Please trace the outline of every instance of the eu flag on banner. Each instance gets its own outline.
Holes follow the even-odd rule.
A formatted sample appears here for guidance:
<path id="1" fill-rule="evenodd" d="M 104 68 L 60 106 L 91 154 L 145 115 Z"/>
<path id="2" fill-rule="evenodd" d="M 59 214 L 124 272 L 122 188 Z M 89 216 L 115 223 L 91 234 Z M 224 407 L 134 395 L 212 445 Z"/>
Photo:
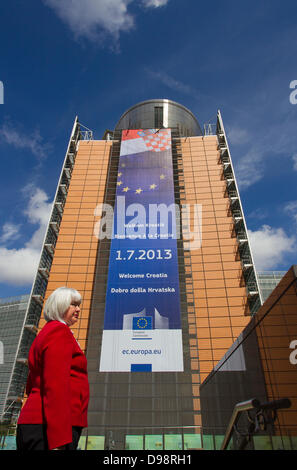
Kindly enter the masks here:
<path id="1" fill-rule="evenodd" d="M 146 317 L 134 317 L 133 320 L 133 330 L 151 330 L 152 328 L 152 317 L 148 316 Z"/>

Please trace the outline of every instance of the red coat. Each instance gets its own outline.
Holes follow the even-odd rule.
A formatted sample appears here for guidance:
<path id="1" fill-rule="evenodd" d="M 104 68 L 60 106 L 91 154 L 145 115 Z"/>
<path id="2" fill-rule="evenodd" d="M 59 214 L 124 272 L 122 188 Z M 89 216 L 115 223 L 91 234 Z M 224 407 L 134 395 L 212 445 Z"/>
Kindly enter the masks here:
<path id="1" fill-rule="evenodd" d="M 87 411 L 89 399 L 89 386 L 87 374 L 87 360 L 68 326 L 58 321 L 49 321 L 42 329 L 34 341 L 29 352 L 29 373 L 26 390 L 28 397 L 19 417 L 18 424 L 46 424 L 47 430 L 48 445 L 50 449 L 72 442 L 72 426 L 87 427 Z"/>

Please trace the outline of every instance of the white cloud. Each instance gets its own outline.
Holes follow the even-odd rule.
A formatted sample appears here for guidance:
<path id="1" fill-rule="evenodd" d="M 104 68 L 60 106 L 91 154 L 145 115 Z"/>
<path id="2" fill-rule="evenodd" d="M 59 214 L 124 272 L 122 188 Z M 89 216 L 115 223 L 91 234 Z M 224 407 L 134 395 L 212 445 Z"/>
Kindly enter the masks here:
<path id="1" fill-rule="evenodd" d="M 29 241 L 20 248 L 7 248 L 4 243 L 8 241 L 9 225 L 11 234 L 17 234 L 16 225 L 5 223 L 2 229 L 3 233 L 1 238 L 0 253 L 0 282 L 3 282 L 15 285 L 27 285 L 33 282 L 40 256 L 40 252 L 52 206 L 52 202 L 48 202 L 48 197 L 44 191 L 31 185 L 25 188 L 24 192 L 29 199 L 27 207 L 24 213 L 27 217 L 29 223 L 37 225 L 37 228 Z"/>
<path id="2" fill-rule="evenodd" d="M 53 8 L 58 16 L 68 25 L 76 37 L 86 37 L 93 40 L 97 38 L 101 28 L 117 38 L 122 31 L 129 31 L 134 25 L 133 17 L 127 12 L 127 7 L 133 0 L 48 0 L 44 0 L 45 4 Z"/>
<path id="3" fill-rule="evenodd" d="M 180 81 L 170 76 L 166 73 L 161 71 L 157 72 L 153 71 L 152 70 L 147 68 L 146 71 L 149 75 L 152 78 L 159 81 L 169 88 L 175 91 L 190 95 L 193 97 L 197 97 L 198 95 L 197 91 L 187 84 Z"/>
<path id="4" fill-rule="evenodd" d="M 265 170 L 265 164 L 264 160 L 263 153 L 259 150 L 252 149 L 245 154 L 235 165 L 235 173 L 236 179 L 241 190 L 246 189 L 257 182 L 263 178 Z"/>
<path id="5" fill-rule="evenodd" d="M 241 110 L 234 110 L 235 119 L 228 124 L 226 120 L 227 136 L 230 140 L 232 157 L 234 163 L 236 176 L 241 189 L 246 189 L 264 178 L 267 169 L 271 175 L 279 165 L 289 168 L 293 161 L 294 168 L 297 172 L 296 133 L 296 123 L 292 111 L 288 112 L 287 108 L 278 110 L 276 118 L 274 114 L 275 109 L 271 107 L 271 100 L 262 102 L 261 93 L 255 92 L 253 100 L 258 103 L 255 108 L 248 102 L 242 105 Z M 257 107 L 255 116 L 251 119 Z M 234 143 L 235 148 L 232 148 Z"/>
<path id="6" fill-rule="evenodd" d="M 50 149 L 49 145 L 42 142 L 42 138 L 38 130 L 35 131 L 31 134 L 26 134 L 20 132 L 9 123 L 4 123 L 0 130 L 0 139 L 8 144 L 12 145 L 17 148 L 22 149 L 28 149 L 36 156 L 38 160 L 42 160 L 46 158 L 47 154 Z"/>
<path id="7" fill-rule="evenodd" d="M 263 209 L 262 207 L 259 207 L 254 210 L 246 215 L 247 218 L 252 219 L 262 220 L 268 217 L 269 214 L 267 210 Z"/>
<path id="8" fill-rule="evenodd" d="M 229 140 L 232 145 L 239 145 L 248 142 L 249 138 L 249 134 L 247 130 L 239 128 L 240 127 L 230 127 L 232 128 L 227 128 L 227 134 L 228 142 Z"/>
<path id="9" fill-rule="evenodd" d="M 10 249 L 0 246 L 0 282 L 2 282 L 14 285 L 27 285 L 32 283 L 35 275 L 38 264 L 40 254 L 37 250 L 26 247 L 21 249 Z"/>
<path id="10" fill-rule="evenodd" d="M 48 223 L 49 212 L 51 208 L 51 203 L 48 202 L 48 197 L 45 192 L 41 189 L 34 186 L 34 185 L 30 184 L 25 187 L 22 192 L 29 200 L 27 207 L 24 212 L 26 216 L 27 215 L 30 222 L 44 226 Z"/>
<path id="11" fill-rule="evenodd" d="M 26 191 L 29 195 L 29 201 L 27 209 L 24 212 L 27 216 L 30 223 L 35 224 L 39 226 L 37 230 L 34 233 L 31 239 L 27 244 L 28 248 L 32 248 L 40 251 L 44 236 L 47 225 L 52 207 L 52 202 L 48 202 L 48 197 L 44 191 L 39 188 L 36 188 L 32 185 L 26 187 L 24 191 Z"/>
<path id="12" fill-rule="evenodd" d="M 284 208 L 284 211 L 290 215 L 295 221 L 296 223 L 297 221 L 297 201 L 292 201 L 288 203 L 287 203 Z"/>
<path id="13" fill-rule="evenodd" d="M 120 33 L 129 31 L 134 28 L 135 22 L 134 17 L 128 11 L 128 6 L 136 0 L 47 0 L 43 0 L 45 4 L 53 9 L 61 20 L 67 24 L 76 38 L 83 37 L 93 41 L 99 41 L 103 38 L 102 33 L 106 32 L 116 40 L 118 40 Z M 157 8 L 166 5 L 169 0 L 143 0 L 142 5 L 147 8 Z"/>
<path id="14" fill-rule="evenodd" d="M 143 0 L 143 3 L 145 7 L 154 7 L 156 8 L 161 6 L 165 6 L 168 2 L 170 0 Z"/>
<path id="15" fill-rule="evenodd" d="M 7 222 L 3 225 L 2 230 L 2 234 L 0 238 L 0 243 L 4 243 L 9 242 L 16 239 L 20 237 L 19 228 L 20 230 L 20 225 L 18 225 L 8 222 Z"/>
<path id="16" fill-rule="evenodd" d="M 296 238 L 287 236 L 287 235 L 282 228 L 273 228 L 268 225 L 264 225 L 258 230 L 254 231 L 248 230 L 251 247 L 257 271 L 258 270 L 262 270 L 277 269 L 278 265 L 283 262 L 286 256 L 296 251 Z M 292 265 L 296 261 L 292 255 Z"/>

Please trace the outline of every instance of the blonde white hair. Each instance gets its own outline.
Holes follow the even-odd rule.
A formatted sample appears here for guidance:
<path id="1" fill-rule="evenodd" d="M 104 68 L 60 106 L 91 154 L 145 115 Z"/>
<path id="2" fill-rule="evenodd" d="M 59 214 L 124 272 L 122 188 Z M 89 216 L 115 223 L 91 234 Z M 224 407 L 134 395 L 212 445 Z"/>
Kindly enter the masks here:
<path id="1" fill-rule="evenodd" d="M 43 312 L 46 322 L 54 320 L 64 322 L 63 318 L 71 303 L 75 302 L 79 305 L 81 302 L 81 294 L 76 290 L 71 288 L 65 287 L 59 287 L 49 296 L 45 303 Z"/>

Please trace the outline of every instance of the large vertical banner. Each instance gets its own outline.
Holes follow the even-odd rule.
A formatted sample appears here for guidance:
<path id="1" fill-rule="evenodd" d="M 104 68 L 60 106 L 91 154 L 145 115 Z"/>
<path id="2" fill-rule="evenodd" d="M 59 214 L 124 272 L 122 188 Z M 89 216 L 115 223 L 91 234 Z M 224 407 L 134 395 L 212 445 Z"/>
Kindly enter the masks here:
<path id="1" fill-rule="evenodd" d="M 112 239 L 111 243 L 104 324 L 100 363 L 100 371 L 134 372 L 183 371 L 183 360 L 177 246 L 177 229 L 174 199 L 174 192 L 170 129 L 124 130 L 122 135 Z"/>

